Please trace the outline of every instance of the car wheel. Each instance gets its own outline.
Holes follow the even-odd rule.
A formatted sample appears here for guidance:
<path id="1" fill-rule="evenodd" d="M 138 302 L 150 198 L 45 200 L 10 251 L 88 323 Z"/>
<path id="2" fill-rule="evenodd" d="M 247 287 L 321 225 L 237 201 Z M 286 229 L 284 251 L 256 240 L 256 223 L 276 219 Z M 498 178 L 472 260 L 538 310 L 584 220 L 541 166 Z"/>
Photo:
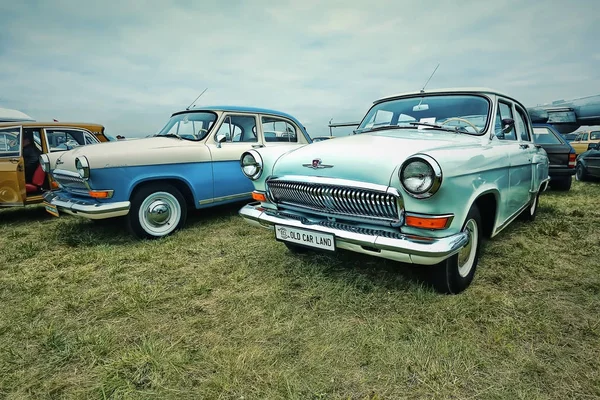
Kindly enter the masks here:
<path id="1" fill-rule="evenodd" d="M 144 238 L 155 239 L 167 236 L 179 229 L 184 225 L 187 217 L 187 205 L 185 199 L 179 190 L 173 186 L 168 184 L 151 184 L 136 191 L 131 200 L 131 208 L 128 214 L 128 225 L 131 233 L 140 238 Z"/>
<path id="2" fill-rule="evenodd" d="M 530 202 L 525 210 L 524 209 L 519 218 L 526 221 L 533 222 L 536 218 L 539 202 L 540 192 L 538 192 Z"/>
<path id="3" fill-rule="evenodd" d="M 441 293 L 450 294 L 457 294 L 465 290 L 472 282 L 478 263 L 482 237 L 482 232 L 481 217 L 477 206 L 473 205 L 470 210 L 463 226 L 463 232 L 467 232 L 469 239 L 467 244 L 456 254 L 436 265 L 430 267 L 430 280 L 435 290 Z"/>
<path id="4" fill-rule="evenodd" d="M 576 175 L 575 173 L 576 180 L 581 181 L 587 181 L 588 179 L 587 172 L 586 174 L 585 167 L 580 163 L 578 163 L 576 169 Z"/>
<path id="5" fill-rule="evenodd" d="M 572 184 L 572 180 L 571 176 L 569 176 L 552 182 L 551 185 L 553 189 L 562 191 L 566 191 L 570 190 Z"/>

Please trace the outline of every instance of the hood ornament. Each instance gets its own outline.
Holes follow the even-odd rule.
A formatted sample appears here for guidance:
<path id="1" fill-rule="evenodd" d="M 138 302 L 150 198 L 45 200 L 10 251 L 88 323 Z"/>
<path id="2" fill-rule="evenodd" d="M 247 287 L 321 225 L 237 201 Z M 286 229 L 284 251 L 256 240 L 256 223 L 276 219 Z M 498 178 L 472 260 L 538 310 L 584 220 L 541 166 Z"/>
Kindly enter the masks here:
<path id="1" fill-rule="evenodd" d="M 310 169 L 315 169 L 332 168 L 333 166 L 334 165 L 330 165 L 322 164 L 322 160 L 320 159 L 313 159 L 311 164 L 302 164 L 303 167 L 312 168 Z"/>

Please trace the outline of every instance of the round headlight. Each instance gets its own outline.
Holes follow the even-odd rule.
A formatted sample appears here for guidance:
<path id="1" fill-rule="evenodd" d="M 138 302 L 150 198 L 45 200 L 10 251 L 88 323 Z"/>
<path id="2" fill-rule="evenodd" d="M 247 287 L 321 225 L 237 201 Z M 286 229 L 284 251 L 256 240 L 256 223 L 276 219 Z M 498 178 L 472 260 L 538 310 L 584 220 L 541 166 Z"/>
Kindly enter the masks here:
<path id="1" fill-rule="evenodd" d="M 243 153 L 240 160 L 240 164 L 243 172 L 249 179 L 254 180 L 258 179 L 262 173 L 263 167 L 263 162 L 261 157 L 259 153 L 251 149 L 250 151 Z"/>
<path id="2" fill-rule="evenodd" d="M 82 179 L 88 179 L 90 174 L 90 170 L 88 161 L 86 157 L 79 157 L 75 159 L 75 166 L 79 174 Z"/>
<path id="3" fill-rule="evenodd" d="M 408 194 L 416 198 L 426 198 L 431 196 L 437 192 L 442 180 L 442 174 L 441 169 L 434 159 L 425 155 L 412 156 L 404 162 L 399 173 L 400 182 Z"/>
<path id="4" fill-rule="evenodd" d="M 39 162 L 44 172 L 49 172 L 50 168 L 50 160 L 47 154 L 41 154 L 39 157 Z"/>

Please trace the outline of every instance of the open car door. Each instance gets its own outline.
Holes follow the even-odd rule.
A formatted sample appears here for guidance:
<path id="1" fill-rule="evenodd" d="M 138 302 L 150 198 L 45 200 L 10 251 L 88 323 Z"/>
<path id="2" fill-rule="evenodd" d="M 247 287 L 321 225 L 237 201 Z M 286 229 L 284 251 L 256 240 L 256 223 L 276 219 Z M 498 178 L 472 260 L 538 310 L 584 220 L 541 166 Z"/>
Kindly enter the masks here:
<path id="1" fill-rule="evenodd" d="M 0 128 L 0 207 L 5 206 L 20 206 L 24 204 L 25 194 L 25 184 L 24 161 L 22 157 L 22 126 L 15 126 L 13 127 Z"/>

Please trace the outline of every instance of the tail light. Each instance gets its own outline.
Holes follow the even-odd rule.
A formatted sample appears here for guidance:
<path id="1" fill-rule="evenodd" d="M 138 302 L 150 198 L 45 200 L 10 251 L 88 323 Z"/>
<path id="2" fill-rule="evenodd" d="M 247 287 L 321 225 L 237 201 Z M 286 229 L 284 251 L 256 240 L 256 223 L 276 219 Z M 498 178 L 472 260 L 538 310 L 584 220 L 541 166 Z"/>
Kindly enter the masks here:
<path id="1" fill-rule="evenodd" d="M 576 154 L 574 153 L 570 153 L 569 156 L 568 167 L 571 168 L 575 168 L 576 164 Z"/>

